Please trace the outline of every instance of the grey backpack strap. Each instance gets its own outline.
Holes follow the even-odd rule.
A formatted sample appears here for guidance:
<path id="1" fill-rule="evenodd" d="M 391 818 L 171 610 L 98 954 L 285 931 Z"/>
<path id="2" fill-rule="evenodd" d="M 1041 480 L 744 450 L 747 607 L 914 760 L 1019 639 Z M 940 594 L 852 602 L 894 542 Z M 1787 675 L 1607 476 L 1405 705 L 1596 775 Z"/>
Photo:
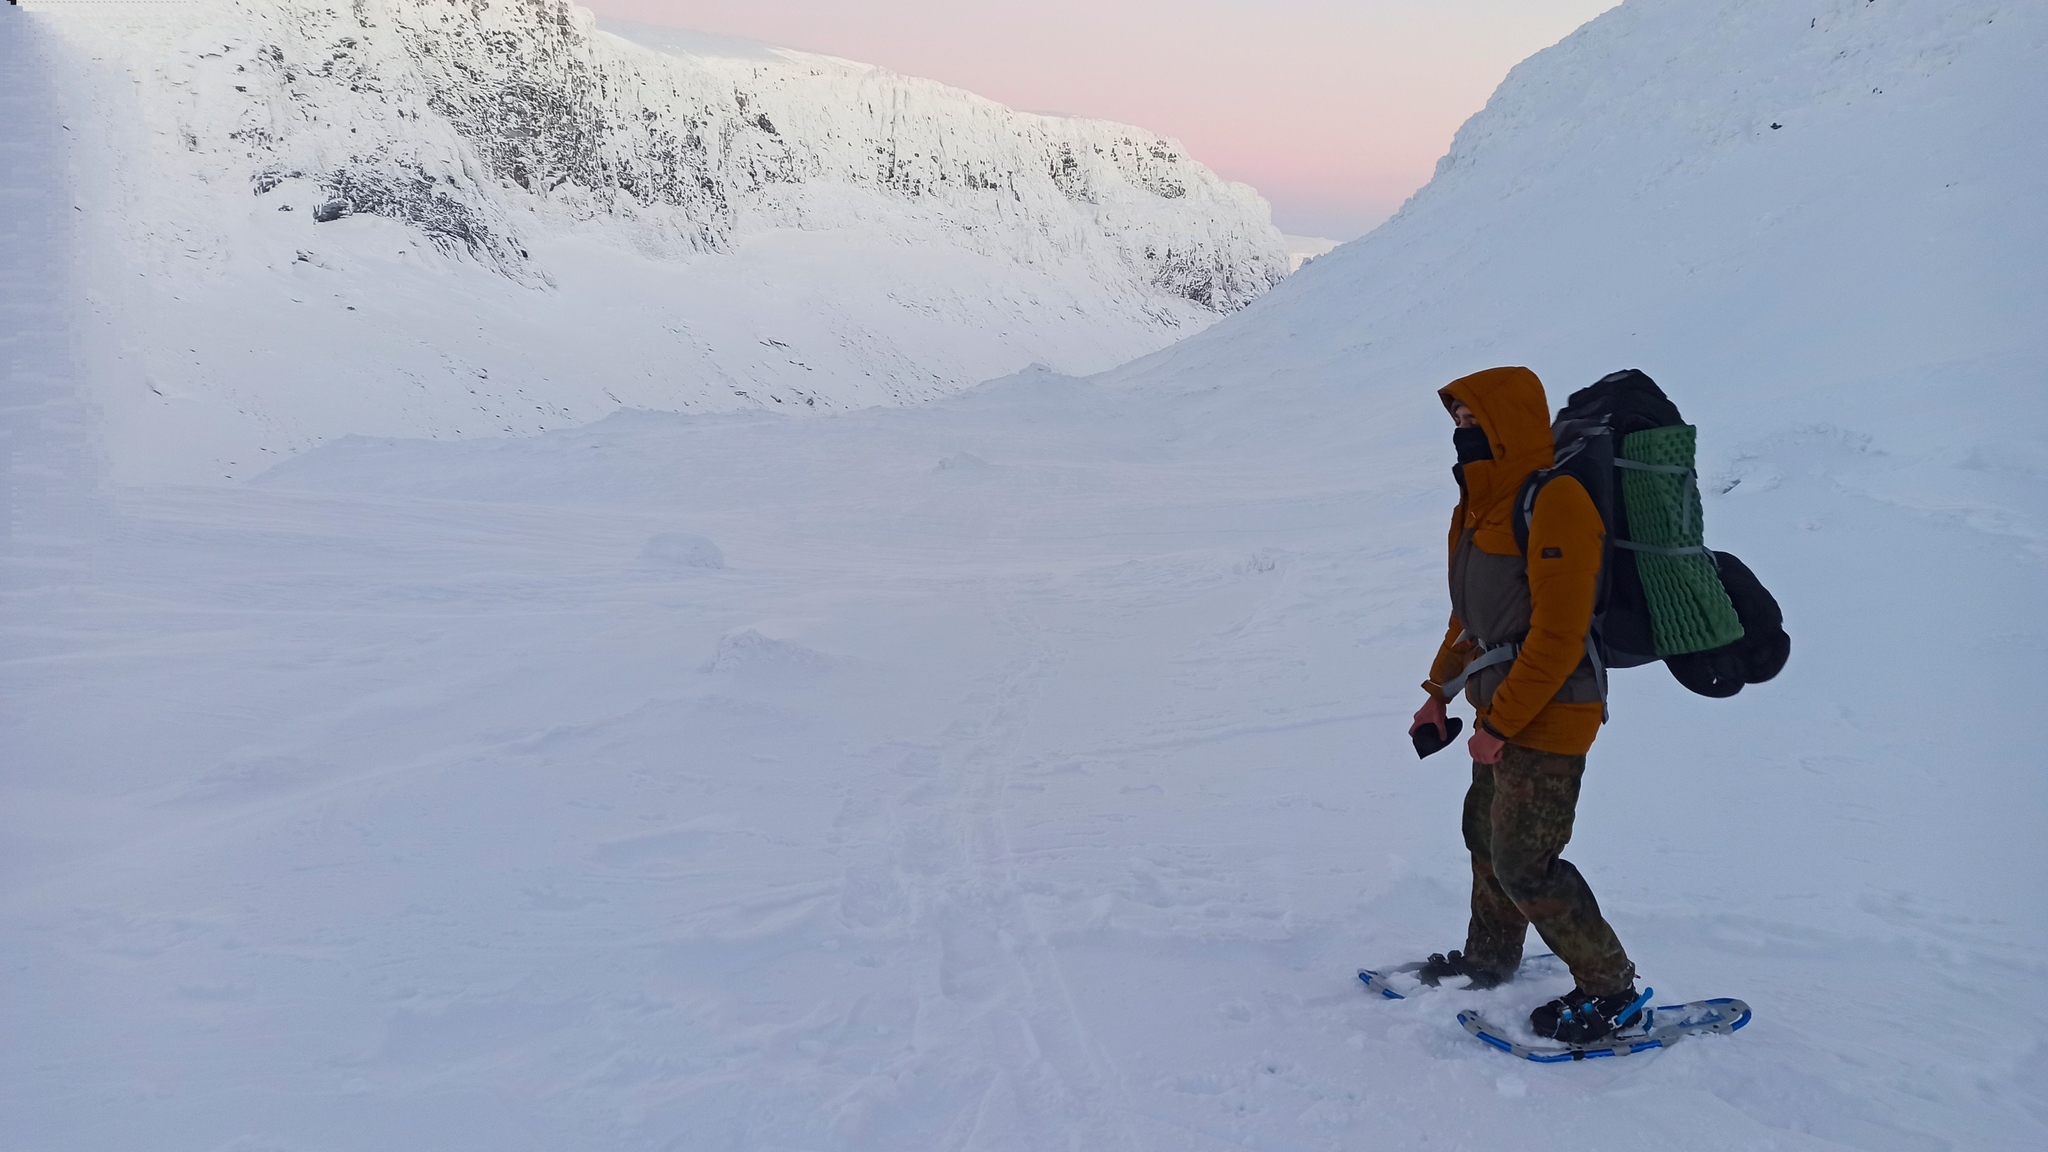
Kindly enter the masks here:
<path id="1" fill-rule="evenodd" d="M 1588 659 L 1591 663 L 1602 708 L 1602 724 L 1609 720 L 1608 707 L 1608 684 L 1607 671 L 1600 654 L 1598 646 L 1589 630 L 1584 643 Z"/>
<path id="2" fill-rule="evenodd" d="M 1614 461 L 1614 466 L 1618 468 L 1689 477 L 1697 476 L 1694 468 L 1685 466 L 1649 464 L 1617 456 Z"/>
<path id="3" fill-rule="evenodd" d="M 1709 551 L 1704 545 L 1673 548 L 1649 545 L 1630 540 L 1617 538 L 1612 541 L 1614 546 L 1632 551 L 1668 556 L 1707 555 Z"/>
<path id="4" fill-rule="evenodd" d="M 1484 669 L 1512 662 L 1518 654 L 1521 646 L 1518 642 L 1488 648 L 1480 655 L 1466 665 L 1462 671 L 1442 685 L 1446 699 L 1454 698 L 1461 692 L 1468 679 L 1475 673 Z"/>
<path id="5" fill-rule="evenodd" d="M 1460 673 L 1442 685 L 1446 699 L 1455 698 L 1472 675 L 1484 669 L 1512 662 L 1519 654 L 1521 643 L 1512 643 L 1486 649 L 1482 654 L 1466 665 Z M 1589 632 L 1585 640 L 1585 651 L 1593 669 L 1602 709 L 1602 724 L 1608 721 L 1608 682 L 1607 671 L 1597 644 Z"/>

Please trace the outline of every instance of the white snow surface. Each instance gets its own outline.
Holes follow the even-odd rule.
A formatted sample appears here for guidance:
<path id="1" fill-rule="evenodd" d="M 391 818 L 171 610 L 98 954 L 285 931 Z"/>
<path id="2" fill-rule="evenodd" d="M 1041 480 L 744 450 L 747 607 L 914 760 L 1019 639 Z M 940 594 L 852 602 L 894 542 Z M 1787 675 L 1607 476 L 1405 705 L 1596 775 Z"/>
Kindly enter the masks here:
<path id="1" fill-rule="evenodd" d="M 1866 1149 L 1874 1151 L 2048 1147 L 2048 902 L 2039 663 L 2047 490 L 2047 8 L 1988 0 L 1632 0 L 1517 69 L 1403 213 L 1192 340 L 1093 380 L 1036 369 L 945 401 L 832 415 L 620 413 L 588 426 L 505 440 L 339 439 L 238 485 L 93 488 L 77 366 L 96 351 L 63 299 L 89 290 L 90 225 L 65 197 L 41 18 L 0 20 L 11 527 L 4 567 L 0 1102 L 10 1144 L 33 1149 Z M 1744 557 L 1783 601 L 1795 652 L 1783 676 L 1722 702 L 1689 695 L 1656 667 L 1619 674 L 1569 850 L 1661 1001 L 1735 994 L 1757 1010 L 1746 1031 L 1629 1059 L 1537 1067 L 1482 1047 L 1452 1020 L 1468 1004 L 1511 1021 L 1565 980 L 1378 1002 L 1352 973 L 1461 944 L 1468 872 L 1457 828 L 1466 764 L 1415 758 L 1403 733 L 1441 627 L 1450 445 L 1435 387 L 1500 362 L 1536 367 L 1553 397 L 1628 364 L 1655 374 L 1699 426 L 1709 540 Z"/>
<path id="2" fill-rule="evenodd" d="M 609 33 L 569 0 L 354 0 L 212 0 L 166 5 L 38 2 L 31 17 L 52 35 L 52 74 L 76 150 L 72 186 L 85 231 L 95 353 L 86 363 L 109 465 L 120 481 L 240 479 L 325 439 L 348 434 L 465 438 L 566 428 L 626 407 L 686 411 L 765 407 L 841 408 L 932 399 L 1039 362 L 1070 373 L 1100 370 L 1162 346 L 1245 304 L 1288 273 L 1288 255 L 1262 198 L 1195 163 L 1176 142 L 1128 125 L 1019 113 L 957 89 L 842 60 L 631 24 Z"/>

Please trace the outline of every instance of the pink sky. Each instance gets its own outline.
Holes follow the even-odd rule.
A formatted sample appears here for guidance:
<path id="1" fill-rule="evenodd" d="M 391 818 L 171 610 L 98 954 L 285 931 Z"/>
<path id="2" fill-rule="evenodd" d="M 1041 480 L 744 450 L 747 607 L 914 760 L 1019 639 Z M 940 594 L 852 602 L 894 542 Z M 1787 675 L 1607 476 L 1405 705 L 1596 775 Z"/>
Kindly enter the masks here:
<path id="1" fill-rule="evenodd" d="M 1193 155 L 1229 178 L 1250 182 L 1273 203 L 1276 222 L 1289 232 L 1347 239 L 1367 231 L 1425 181 L 1460 123 L 1479 108 L 1510 67 L 1615 3 L 1607 0 L 579 0 L 602 15 L 756 40 L 849 58 L 956 85 L 1017 108 L 1122 120 L 1181 139 Z"/>

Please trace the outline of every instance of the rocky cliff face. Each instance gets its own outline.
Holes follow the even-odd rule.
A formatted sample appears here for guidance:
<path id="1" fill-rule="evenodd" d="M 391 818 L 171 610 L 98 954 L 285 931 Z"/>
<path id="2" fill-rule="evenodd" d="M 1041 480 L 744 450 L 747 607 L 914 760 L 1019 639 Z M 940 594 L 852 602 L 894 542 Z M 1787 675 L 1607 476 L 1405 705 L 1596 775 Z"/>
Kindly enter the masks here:
<path id="1" fill-rule="evenodd" d="M 727 252 L 744 232 L 866 223 L 877 217 L 919 217 L 979 252 L 1029 260 L 1098 254 L 1123 262 L 1151 287 L 1223 313 L 1247 303 L 1287 273 L 1283 251 L 1254 192 L 1218 179 L 1167 139 L 1131 126 L 1018 113 L 954 88 L 806 53 L 692 49 L 692 39 L 642 31 L 646 44 L 598 30 L 591 13 L 564 0 L 356 0 L 346 7 L 304 0 L 236 4 L 222 24 L 237 43 L 177 45 L 196 61 L 164 60 L 164 78 L 181 91 L 183 145 L 226 174 L 242 169 L 257 196 L 305 179 L 327 196 L 314 206 L 322 221 L 355 212 L 387 216 L 505 267 L 521 264 L 519 211 L 557 222 L 612 217 L 641 224 L 648 246 L 683 252 Z"/>
<path id="2" fill-rule="evenodd" d="M 259 33 L 240 61 L 225 47 L 213 72 L 236 82 L 192 97 L 234 119 L 226 151 L 242 145 L 258 192 L 308 178 L 327 194 L 322 213 L 368 212 L 398 218 L 441 240 L 510 265 L 519 259 L 514 209 L 567 221 L 611 217 L 640 223 L 652 247 L 701 252 L 730 251 L 737 235 L 775 227 L 840 226 L 914 214 L 979 252 L 1027 261 L 1094 255 L 1124 264 L 1147 285 L 1217 312 L 1233 311 L 1278 281 L 1287 265 L 1255 195 L 1191 162 L 1174 142 L 1131 127 L 1018 113 L 952 88 L 830 58 L 767 50 L 749 57 L 692 48 L 687 38 L 644 35 L 647 45 L 597 30 L 591 14 L 562 0 L 356 0 L 348 9 L 304 0 L 280 0 L 242 9 Z"/>
<path id="3" fill-rule="evenodd" d="M 471 435 L 473 429 L 522 432 L 627 405 L 677 409 L 785 403 L 830 407 L 932 396 L 1042 361 L 1070 371 L 1100 368 L 1159 346 L 1255 299 L 1289 271 L 1285 246 L 1254 191 L 1219 179 L 1169 140 L 1133 127 L 1017 112 L 956 89 L 837 59 L 647 29 L 606 30 L 567 0 L 238 0 L 229 4 L 47 6 L 35 14 L 77 52 L 74 103 L 101 158 L 99 238 L 149 284 L 125 287 L 128 397 L 220 404 L 265 430 L 238 452 L 278 454 L 342 432 Z M 321 360 L 366 361 L 332 377 L 357 400 L 343 419 L 313 379 L 281 391 L 276 368 L 244 363 L 253 352 L 204 348 L 219 315 L 253 316 L 306 285 L 263 280 L 338 272 L 358 294 L 348 311 L 388 311 L 380 335 L 319 352 Z M 478 331 L 500 352 L 527 351 L 549 325 L 559 373 L 451 348 L 452 331 Z M 561 350 L 579 342 L 601 345 L 610 380 L 569 379 L 592 361 Z M 398 419 L 363 397 L 396 388 L 409 415 Z M 468 288 L 414 283 L 431 262 Z M 599 301 L 579 279 L 633 299 Z M 519 371 L 534 373 L 517 395 L 501 385 Z M 402 270 L 372 266 L 417 247 Z M 417 289 L 433 304 L 391 305 Z M 455 394 L 431 381 L 445 373 L 463 385 Z M 155 351 L 185 341 L 188 356 Z"/>

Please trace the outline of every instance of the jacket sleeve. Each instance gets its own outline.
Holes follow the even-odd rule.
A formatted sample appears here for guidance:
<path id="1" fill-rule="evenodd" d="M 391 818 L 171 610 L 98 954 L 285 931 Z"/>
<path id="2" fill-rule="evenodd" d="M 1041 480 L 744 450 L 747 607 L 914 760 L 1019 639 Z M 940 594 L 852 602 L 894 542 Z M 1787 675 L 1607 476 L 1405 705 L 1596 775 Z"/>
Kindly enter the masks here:
<path id="1" fill-rule="evenodd" d="M 1450 699 L 1441 687 L 1445 681 L 1457 675 L 1470 660 L 1475 646 L 1470 640 L 1460 641 L 1465 629 L 1454 611 L 1449 617 L 1447 630 L 1431 665 L 1430 676 L 1421 686 L 1435 698 Z M 1465 513 L 1465 506 L 1462 500 L 1452 517 L 1447 544 L 1447 561 L 1456 552 Z"/>
<path id="2" fill-rule="evenodd" d="M 1563 475 L 1543 487 L 1531 514 L 1526 559 L 1531 602 L 1530 630 L 1507 676 L 1494 695 L 1485 721 L 1500 736 L 1510 738 L 1529 724 L 1549 703 L 1585 658 L 1585 639 L 1592 624 L 1605 528 L 1589 495 L 1577 480 Z"/>
<path id="3" fill-rule="evenodd" d="M 1469 661 L 1474 644 L 1469 640 L 1459 640 L 1466 629 L 1454 613 L 1449 619 L 1447 631 L 1432 663 L 1429 678 L 1422 686 L 1434 696 L 1441 699 L 1449 699 L 1441 686 L 1445 681 L 1457 675 Z"/>

